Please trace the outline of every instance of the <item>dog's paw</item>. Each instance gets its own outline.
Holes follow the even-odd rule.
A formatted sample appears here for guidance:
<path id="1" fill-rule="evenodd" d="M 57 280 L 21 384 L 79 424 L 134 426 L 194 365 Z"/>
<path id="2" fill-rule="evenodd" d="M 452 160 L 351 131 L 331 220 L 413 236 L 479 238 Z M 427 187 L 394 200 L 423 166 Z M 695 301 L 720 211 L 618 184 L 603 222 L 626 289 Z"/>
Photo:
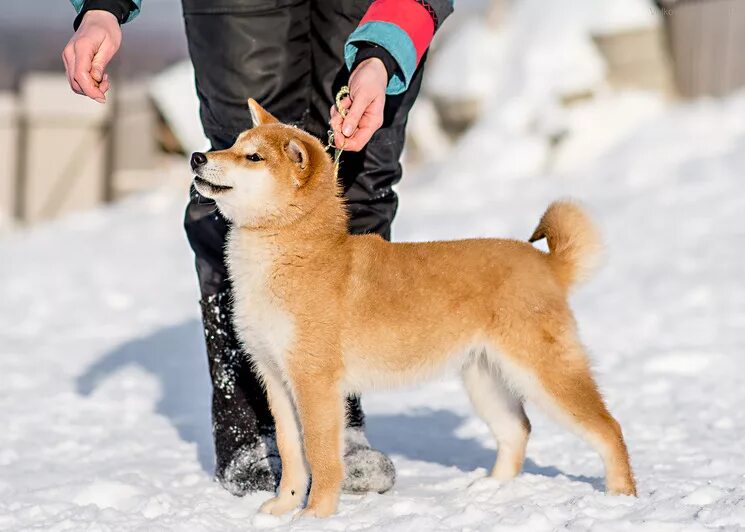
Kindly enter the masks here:
<path id="1" fill-rule="evenodd" d="M 637 496 L 636 483 L 632 473 L 628 468 L 627 470 L 616 473 L 610 474 L 606 477 L 606 492 L 610 494 L 617 495 Z"/>
<path id="2" fill-rule="evenodd" d="M 272 498 L 263 503 L 259 510 L 260 513 L 269 514 L 277 516 L 287 513 L 295 509 L 300 502 L 298 498 L 293 496 L 289 497 L 284 497 L 280 495 Z"/>
<path id="3" fill-rule="evenodd" d="M 305 518 L 323 518 L 328 517 L 335 512 L 328 512 L 326 513 L 320 512 L 315 508 L 305 508 L 293 516 L 293 521 Z"/>
<path id="4" fill-rule="evenodd" d="M 477 492 L 492 491 L 500 488 L 505 482 L 492 476 L 485 476 L 487 477 L 478 478 L 474 480 L 467 485 L 468 489 Z"/>
<path id="5" fill-rule="evenodd" d="M 296 514 L 293 518 L 293 520 L 304 518 L 325 518 L 329 517 L 335 513 L 336 509 L 335 505 L 329 504 L 319 505 L 309 506 L 305 508 Z"/>
<path id="6" fill-rule="evenodd" d="M 609 485 L 606 490 L 608 494 L 615 495 L 624 495 L 628 496 L 637 497 L 637 491 L 635 485 L 632 483 L 624 483 L 617 485 Z"/>

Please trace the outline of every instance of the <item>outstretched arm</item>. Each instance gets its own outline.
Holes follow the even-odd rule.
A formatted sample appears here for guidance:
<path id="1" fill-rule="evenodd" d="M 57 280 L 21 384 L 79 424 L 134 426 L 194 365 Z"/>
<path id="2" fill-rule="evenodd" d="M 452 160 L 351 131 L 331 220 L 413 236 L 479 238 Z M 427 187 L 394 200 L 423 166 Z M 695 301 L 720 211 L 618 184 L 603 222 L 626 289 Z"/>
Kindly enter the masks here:
<path id="1" fill-rule="evenodd" d="M 108 76 L 105 71 L 108 64 L 118 50 L 121 43 L 121 33 L 120 24 L 132 19 L 139 12 L 141 0 L 70 0 L 79 13 L 74 23 L 75 33 L 63 50 L 62 57 L 70 86 L 76 93 L 87 96 L 100 103 L 105 103 L 109 84 Z"/>

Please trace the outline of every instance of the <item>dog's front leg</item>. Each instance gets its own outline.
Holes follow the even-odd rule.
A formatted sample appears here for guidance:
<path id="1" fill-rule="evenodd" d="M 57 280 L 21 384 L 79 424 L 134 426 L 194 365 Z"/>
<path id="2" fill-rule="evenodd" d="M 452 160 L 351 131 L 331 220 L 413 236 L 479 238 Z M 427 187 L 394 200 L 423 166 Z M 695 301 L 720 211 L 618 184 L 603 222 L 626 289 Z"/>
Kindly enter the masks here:
<path id="1" fill-rule="evenodd" d="M 344 405 L 338 377 L 339 368 L 329 367 L 324 366 L 313 370 L 299 368 L 293 383 L 298 411 L 303 431 L 303 438 L 307 460 L 311 471 L 311 488 L 307 506 L 300 515 L 319 517 L 326 517 L 336 512 L 343 476 L 343 445 Z"/>
<path id="2" fill-rule="evenodd" d="M 302 448 L 301 436 L 295 413 L 295 408 L 289 390 L 276 372 L 271 369 L 258 365 L 258 369 L 262 375 L 266 389 L 269 405 L 275 421 L 277 443 L 282 465 L 282 472 L 278 494 L 264 503 L 260 508 L 260 512 L 280 515 L 297 508 L 304 498 L 307 489 L 308 475 Z"/>

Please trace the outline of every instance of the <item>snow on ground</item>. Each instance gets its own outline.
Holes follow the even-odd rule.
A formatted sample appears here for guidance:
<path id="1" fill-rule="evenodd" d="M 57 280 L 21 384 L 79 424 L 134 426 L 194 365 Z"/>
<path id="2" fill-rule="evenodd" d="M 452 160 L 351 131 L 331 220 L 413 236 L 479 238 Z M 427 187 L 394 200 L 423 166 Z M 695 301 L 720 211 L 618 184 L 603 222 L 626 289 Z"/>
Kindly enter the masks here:
<path id="1" fill-rule="evenodd" d="M 383 495 L 343 496 L 338 515 L 326 521 L 302 520 L 291 525 L 296 530 L 651 530 L 745 529 L 744 389 L 745 307 L 745 231 L 741 220 L 745 207 L 745 94 L 725 101 L 703 101 L 655 115 L 583 171 L 571 174 L 507 179 L 494 151 L 465 139 L 444 163 L 403 184 L 396 238 L 406 240 L 482 236 L 527 237 L 550 199 L 570 195 L 584 199 L 604 231 L 608 248 L 605 268 L 572 298 L 584 339 L 591 351 L 601 387 L 625 431 L 639 485 L 639 499 L 604 495 L 601 462 L 584 443 L 531 408 L 534 430 L 523 475 L 504 485 L 484 478 L 496 452 L 485 425 L 472 415 L 458 381 L 449 378 L 417 389 L 365 396 L 370 441 L 394 457 L 399 478 L 393 491 Z M 286 529 L 290 520 L 255 514 L 267 492 L 235 499 L 213 482 L 209 419 L 209 386 L 190 254 L 179 225 L 184 194 L 166 190 L 0 240 L 0 530 L 219 530 Z"/>

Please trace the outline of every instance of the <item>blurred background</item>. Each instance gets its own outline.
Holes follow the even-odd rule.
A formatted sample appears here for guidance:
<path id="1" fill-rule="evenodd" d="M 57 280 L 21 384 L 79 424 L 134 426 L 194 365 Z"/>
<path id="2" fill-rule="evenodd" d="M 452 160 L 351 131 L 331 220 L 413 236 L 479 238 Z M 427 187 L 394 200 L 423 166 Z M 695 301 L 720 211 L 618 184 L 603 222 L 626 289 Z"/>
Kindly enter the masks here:
<path id="1" fill-rule="evenodd" d="M 590 163 L 645 120 L 688 99 L 725 97 L 745 84 L 745 68 L 737 56 L 745 46 L 745 6 L 741 0 L 666 1 L 634 0 L 547 2 L 532 0 L 460 0 L 455 13 L 438 35 L 430 57 L 424 90 L 412 115 L 405 161 L 411 171 L 447 157 L 486 114 L 490 133 L 504 147 L 500 173 L 511 179 L 529 173 L 571 172 Z M 142 16 L 124 27 L 123 47 L 109 70 L 114 83 L 108 105 L 101 106 L 70 93 L 59 55 L 72 32 L 73 10 L 65 0 L 3 1 L 0 22 L 0 232 L 54 218 L 162 185 L 184 186 L 190 177 L 182 155 L 204 147 L 178 0 L 146 0 Z"/>

